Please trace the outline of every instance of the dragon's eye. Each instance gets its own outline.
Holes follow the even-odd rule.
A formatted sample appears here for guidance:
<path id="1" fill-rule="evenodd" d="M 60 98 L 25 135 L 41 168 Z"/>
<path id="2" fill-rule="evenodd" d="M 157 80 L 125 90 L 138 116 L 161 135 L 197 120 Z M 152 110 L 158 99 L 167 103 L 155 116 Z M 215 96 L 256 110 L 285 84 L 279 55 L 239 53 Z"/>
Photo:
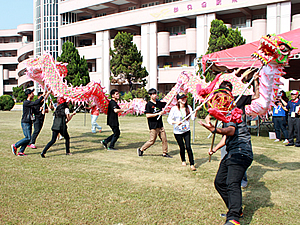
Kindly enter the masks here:
<path id="1" fill-rule="evenodd" d="M 286 52 L 290 51 L 290 47 L 289 49 L 287 45 L 286 47 L 286 44 L 281 44 L 280 43 L 279 48 L 282 52 Z"/>

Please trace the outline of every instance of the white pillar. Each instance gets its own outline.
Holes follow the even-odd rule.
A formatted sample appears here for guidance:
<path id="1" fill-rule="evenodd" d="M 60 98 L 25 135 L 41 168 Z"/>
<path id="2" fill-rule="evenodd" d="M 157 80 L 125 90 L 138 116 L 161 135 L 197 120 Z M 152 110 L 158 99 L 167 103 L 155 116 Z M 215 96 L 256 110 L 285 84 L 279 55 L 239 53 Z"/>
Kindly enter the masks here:
<path id="1" fill-rule="evenodd" d="M 285 2 L 281 3 L 271 4 L 267 6 L 267 33 L 270 34 L 274 34 L 272 33 L 278 34 L 290 31 L 291 29 L 291 2 Z"/>
<path id="2" fill-rule="evenodd" d="M 108 92 L 110 91 L 110 79 L 109 81 L 110 75 L 110 57 L 109 53 L 110 45 L 110 32 L 108 31 L 101 31 L 96 33 L 96 44 L 97 46 L 101 46 L 100 51 L 100 58 L 96 58 L 96 72 L 100 74 L 99 79 L 100 81 L 101 79 L 101 85 L 105 87 Z"/>
<path id="3" fill-rule="evenodd" d="M 280 3 L 281 7 L 281 11 L 280 16 L 281 20 L 280 21 L 280 33 L 282 33 L 287 32 L 291 30 L 291 2 L 284 2 Z"/>
<path id="4" fill-rule="evenodd" d="M 151 23 L 149 27 L 150 34 L 149 41 L 150 46 L 149 53 L 149 61 L 150 59 L 148 71 L 149 72 L 149 76 L 148 81 L 149 79 L 149 84 L 150 88 L 154 88 L 157 89 L 158 72 L 157 63 L 157 24 L 155 23 Z"/>
<path id="5" fill-rule="evenodd" d="M 197 16 L 196 20 L 197 32 L 197 57 L 201 57 L 200 56 L 205 54 L 207 50 L 208 46 L 209 36 L 210 38 L 210 32 L 211 22 L 216 18 L 215 13 L 211 13 L 213 14 L 206 14 Z"/>
<path id="6" fill-rule="evenodd" d="M 146 89 L 153 88 L 151 87 L 150 86 L 150 73 L 149 69 L 150 65 L 149 60 L 150 62 L 149 58 L 150 40 L 149 42 L 150 36 L 150 25 L 148 24 L 142 24 L 141 27 L 141 53 L 143 57 L 143 61 L 142 66 L 146 67 L 147 71 L 148 71 L 149 75 L 147 79 L 147 82 Z"/>
<path id="7" fill-rule="evenodd" d="M 4 93 L 4 78 L 3 69 L 3 65 L 0 64 L 0 95 L 1 97 Z"/>
<path id="8" fill-rule="evenodd" d="M 267 16 L 266 14 L 267 20 L 267 34 L 272 34 L 277 33 L 277 4 L 269 4 L 271 5 L 267 5 Z"/>

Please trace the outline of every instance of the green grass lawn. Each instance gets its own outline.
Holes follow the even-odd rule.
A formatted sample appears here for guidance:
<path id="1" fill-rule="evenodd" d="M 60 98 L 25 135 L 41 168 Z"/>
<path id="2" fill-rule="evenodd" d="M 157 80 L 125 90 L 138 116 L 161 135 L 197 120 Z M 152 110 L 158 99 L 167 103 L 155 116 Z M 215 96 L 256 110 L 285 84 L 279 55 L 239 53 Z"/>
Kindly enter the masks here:
<path id="1" fill-rule="evenodd" d="M 143 157 L 137 157 L 136 149 L 148 140 L 149 134 L 146 118 L 130 116 L 120 118 L 121 135 L 115 147 L 120 151 L 108 152 L 101 146 L 100 141 L 112 133 L 106 122 L 106 115 L 100 115 L 97 123 L 103 127 L 103 133 L 92 134 L 90 128 L 90 114 L 77 114 L 68 125 L 71 138 L 71 148 L 72 156 L 65 156 L 64 140 L 57 141 L 47 153 L 45 159 L 40 158 L 40 153 L 51 138 L 52 114 L 47 115 L 43 129 L 38 138 L 35 150 L 27 148 L 25 152 L 28 157 L 16 157 L 11 152 L 10 145 L 23 138 L 20 122 L 22 111 L 0 112 L 0 121 L 1 125 L 0 134 L 1 139 L 0 152 L 0 224 L 168 224 L 223 224 L 225 220 L 218 215 L 226 212 L 226 207 L 214 187 L 213 182 L 219 164 L 220 156 L 219 152 L 212 156 L 212 162 L 208 162 L 207 151 L 210 145 L 211 139 L 207 139 L 209 132 L 196 123 L 195 141 L 192 146 L 196 163 L 197 171 L 192 172 L 189 167 L 182 167 L 179 154 L 179 150 L 174 138 L 171 126 L 164 120 L 169 146 L 169 154 L 174 157 L 170 159 L 161 157 L 162 152 L 160 139 L 156 141 L 155 145 L 146 151 Z M 300 224 L 299 208 L 300 196 L 300 181 L 299 177 L 300 165 L 300 148 L 286 147 L 281 142 L 275 143 L 266 136 L 262 137 L 252 136 L 254 160 L 248 171 L 249 186 L 243 192 L 244 217 L 240 224 Z M 218 135 L 216 141 L 221 140 Z"/>

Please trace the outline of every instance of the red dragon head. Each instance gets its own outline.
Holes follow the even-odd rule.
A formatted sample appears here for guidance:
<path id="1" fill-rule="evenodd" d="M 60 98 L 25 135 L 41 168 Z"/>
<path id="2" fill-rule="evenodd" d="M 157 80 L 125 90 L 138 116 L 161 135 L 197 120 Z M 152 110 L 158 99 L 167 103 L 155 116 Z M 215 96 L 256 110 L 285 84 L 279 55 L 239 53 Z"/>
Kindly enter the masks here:
<path id="1" fill-rule="evenodd" d="M 270 35 L 263 36 L 260 40 L 260 45 L 257 51 L 252 54 L 252 57 L 257 58 L 265 65 L 271 62 L 272 61 L 274 61 L 279 64 L 287 65 L 291 51 L 296 48 L 291 45 L 292 41 L 288 41 L 281 37 L 274 34 Z"/>

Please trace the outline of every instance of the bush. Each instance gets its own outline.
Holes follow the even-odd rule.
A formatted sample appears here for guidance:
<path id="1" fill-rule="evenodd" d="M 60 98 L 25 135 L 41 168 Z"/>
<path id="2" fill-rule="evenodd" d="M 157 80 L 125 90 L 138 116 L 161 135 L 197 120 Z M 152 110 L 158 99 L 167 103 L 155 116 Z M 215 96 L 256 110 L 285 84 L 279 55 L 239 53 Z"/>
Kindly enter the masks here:
<path id="1" fill-rule="evenodd" d="M 27 96 L 26 96 L 22 86 L 18 86 L 20 87 L 13 87 L 13 95 L 16 100 L 16 102 L 24 102 L 22 101 L 26 100 Z"/>
<path id="2" fill-rule="evenodd" d="M 13 99 L 10 95 L 4 95 L 0 96 L 0 110 L 8 110 L 8 111 L 12 109 L 14 107 L 15 103 Z"/>

